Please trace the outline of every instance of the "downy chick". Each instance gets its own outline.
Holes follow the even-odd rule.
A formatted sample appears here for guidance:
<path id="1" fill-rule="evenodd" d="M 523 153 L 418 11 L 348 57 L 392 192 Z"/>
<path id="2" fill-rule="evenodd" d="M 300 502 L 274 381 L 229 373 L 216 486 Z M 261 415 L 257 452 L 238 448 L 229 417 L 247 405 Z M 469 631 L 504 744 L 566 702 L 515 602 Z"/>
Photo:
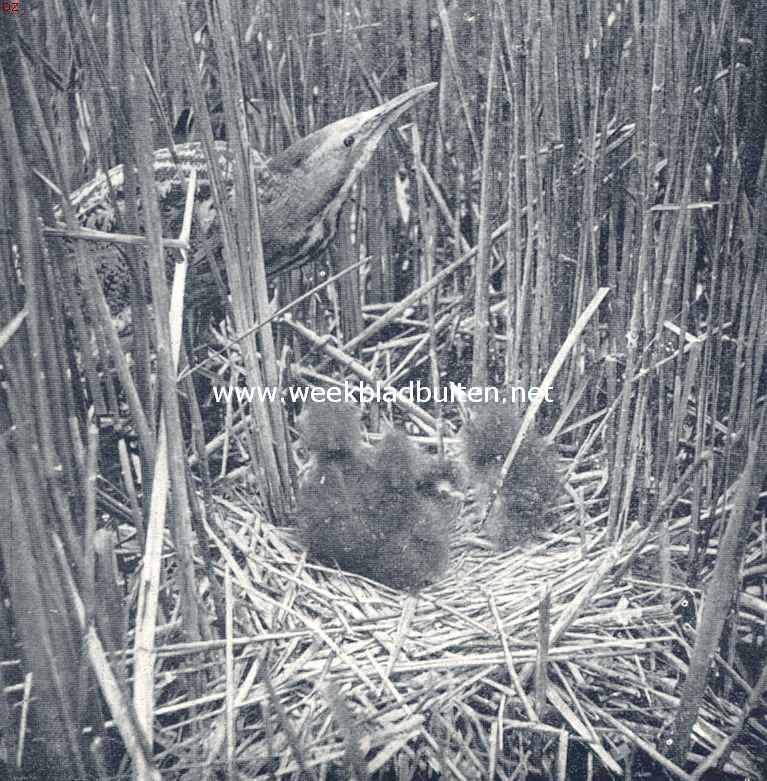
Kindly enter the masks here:
<path id="1" fill-rule="evenodd" d="M 298 496 L 297 521 L 305 545 L 314 556 L 329 564 L 337 563 L 343 570 L 358 571 L 365 566 L 365 560 L 370 551 L 376 550 L 378 542 L 374 531 L 356 520 L 353 508 L 354 495 L 362 481 L 368 479 L 372 464 L 371 449 L 363 446 L 359 415 L 352 406 L 344 403 L 308 402 L 297 421 L 302 440 L 312 457 L 308 468 L 302 477 Z"/>
<path id="2" fill-rule="evenodd" d="M 560 460 L 555 447 L 534 431 L 529 431 L 515 457 L 498 498 L 486 522 L 485 532 L 500 550 L 504 550 L 523 542 L 533 534 L 545 528 L 551 521 L 553 507 L 562 496 L 563 488 L 560 472 Z M 469 406 L 469 415 L 462 432 L 464 458 L 469 478 L 480 485 L 480 499 L 484 502 L 489 501 L 505 460 L 520 428 L 521 420 L 513 405 L 500 401 L 476 403 Z"/>
<path id="3" fill-rule="evenodd" d="M 376 449 L 362 444 L 359 420 L 354 409 L 345 404 L 313 403 L 306 408 L 298 420 L 303 440 L 312 455 L 312 462 L 302 481 L 298 501 L 298 523 L 305 543 L 311 554 L 326 562 L 397 588 L 417 587 L 429 582 L 443 572 L 447 564 L 448 543 L 444 520 L 444 508 L 437 484 L 441 470 L 416 449 L 402 433 L 391 431 Z"/>
<path id="4" fill-rule="evenodd" d="M 380 549 L 370 562 L 369 576 L 396 588 L 414 588 L 433 582 L 446 571 L 449 560 L 448 502 L 440 492 L 438 482 L 444 475 L 438 463 L 419 451 L 402 432 L 391 430 L 383 439 L 376 451 L 374 469 L 375 478 L 362 493 L 361 519 L 382 531 Z"/>

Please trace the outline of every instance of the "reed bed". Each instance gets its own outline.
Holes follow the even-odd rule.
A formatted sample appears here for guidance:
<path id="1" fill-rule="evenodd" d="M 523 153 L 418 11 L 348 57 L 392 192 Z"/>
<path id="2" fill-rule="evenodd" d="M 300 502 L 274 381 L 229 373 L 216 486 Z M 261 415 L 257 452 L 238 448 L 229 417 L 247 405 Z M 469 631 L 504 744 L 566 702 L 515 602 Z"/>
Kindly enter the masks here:
<path id="1" fill-rule="evenodd" d="M 589 778 L 604 774 L 698 778 L 716 771 L 757 778 L 764 776 L 765 566 L 764 483 L 767 474 L 765 240 L 767 205 L 764 98 L 767 19 L 762 3 L 578 2 L 399 0 L 198 1 L 22 3 L 20 14 L 0 13 L 0 408 L 0 708 L 0 760 L 14 778 L 168 777 Z M 446 579 L 415 595 L 396 592 L 307 560 L 290 525 L 296 482 L 294 408 L 276 403 L 212 403 L 212 385 L 405 384 L 411 380 L 551 387 L 556 403 L 527 409 L 567 458 L 570 504 L 560 508 L 560 521 L 530 547 L 497 554 L 482 539 L 481 516 L 468 500 L 453 532 L 453 565 Z M 318 127 L 432 80 L 440 87 L 391 133 L 356 185 L 331 248 L 321 258 L 266 284 L 249 145 L 266 158 Z M 184 298 L 193 281 L 191 209 L 201 207 L 192 181 L 176 214 L 163 214 L 150 150 L 198 140 L 211 162 L 222 139 L 231 145 L 234 210 L 214 175 L 209 198 L 221 218 L 222 270 L 232 285 L 215 318 Z M 403 397 L 367 409 L 370 431 L 393 419 L 423 445 L 451 452 L 459 418 L 454 406 L 414 403 Z M 79 186 L 116 163 L 126 163 L 118 225 L 105 236 L 78 225 Z M 128 266 L 129 340 L 97 268 L 118 254 Z"/>

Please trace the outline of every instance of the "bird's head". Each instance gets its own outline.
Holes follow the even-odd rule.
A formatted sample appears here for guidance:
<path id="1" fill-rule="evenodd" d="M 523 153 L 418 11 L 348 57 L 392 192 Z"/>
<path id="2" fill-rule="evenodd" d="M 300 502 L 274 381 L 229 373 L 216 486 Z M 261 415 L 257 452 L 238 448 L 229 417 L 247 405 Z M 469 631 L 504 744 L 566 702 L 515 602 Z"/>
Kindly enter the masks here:
<path id="1" fill-rule="evenodd" d="M 340 212 L 356 181 L 368 163 L 386 133 L 401 115 L 435 87 L 435 82 L 412 89 L 375 108 L 363 111 L 330 124 L 301 139 L 273 158 L 268 164 L 261 203 L 263 244 L 269 261 L 268 273 L 272 274 L 308 259 L 325 247 L 335 233 Z"/>

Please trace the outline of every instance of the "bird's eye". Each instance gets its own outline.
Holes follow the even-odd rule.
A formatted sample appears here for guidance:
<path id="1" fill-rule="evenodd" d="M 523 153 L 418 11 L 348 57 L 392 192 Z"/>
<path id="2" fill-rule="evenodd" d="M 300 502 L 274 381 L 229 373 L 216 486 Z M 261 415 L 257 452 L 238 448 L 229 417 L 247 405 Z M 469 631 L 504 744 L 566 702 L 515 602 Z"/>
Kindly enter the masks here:
<path id="1" fill-rule="evenodd" d="M 355 137 L 352 135 L 348 135 L 344 140 L 343 142 L 346 147 L 351 147 L 355 142 Z"/>

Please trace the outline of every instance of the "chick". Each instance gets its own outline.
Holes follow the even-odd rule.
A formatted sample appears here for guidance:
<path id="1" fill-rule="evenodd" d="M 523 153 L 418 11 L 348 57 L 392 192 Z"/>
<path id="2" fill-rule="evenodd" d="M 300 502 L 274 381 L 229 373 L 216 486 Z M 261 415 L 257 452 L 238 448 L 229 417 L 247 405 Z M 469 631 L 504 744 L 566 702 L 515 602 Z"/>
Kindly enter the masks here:
<path id="1" fill-rule="evenodd" d="M 552 509 L 563 493 L 559 456 L 554 448 L 535 432 L 528 432 L 515 457 L 498 498 L 486 522 L 485 533 L 502 551 L 523 542 L 534 533 L 546 527 L 552 516 Z M 469 479 L 479 485 L 480 498 L 485 502 L 489 501 L 505 460 L 515 439 L 522 420 L 514 406 L 500 401 L 477 403 L 470 406 L 469 415 L 462 432 L 464 460 Z"/>
<path id="2" fill-rule="evenodd" d="M 321 560 L 330 563 L 337 562 L 341 568 L 356 572 L 358 567 L 364 568 L 368 552 L 375 550 L 378 542 L 375 530 L 357 521 L 353 507 L 362 480 L 367 480 L 372 467 L 371 449 L 363 447 L 359 417 L 355 409 L 347 404 L 323 402 L 309 402 L 297 421 L 302 439 L 312 458 L 308 468 L 302 478 L 298 497 L 297 520 L 304 543 L 312 554 Z"/>
<path id="3" fill-rule="evenodd" d="M 307 449 L 318 457 L 337 458 L 347 458 L 359 453 L 362 446 L 362 436 L 359 412 L 351 405 L 345 402 L 335 403 L 308 400 L 304 405 L 302 412 L 297 421 L 302 440 Z"/>
<path id="4" fill-rule="evenodd" d="M 312 555 L 321 560 L 397 588 L 415 588 L 430 582 L 444 572 L 448 562 L 448 538 L 445 521 L 445 507 L 437 482 L 450 471 L 418 451 L 402 433 L 393 431 L 387 434 L 376 449 L 362 444 L 359 420 L 352 408 L 341 404 L 316 403 L 307 407 L 299 419 L 302 438 L 312 456 L 312 462 L 303 479 L 299 492 L 297 518 L 304 542 Z"/>
<path id="5" fill-rule="evenodd" d="M 374 469 L 375 479 L 369 482 L 362 518 L 383 531 L 381 545 L 377 555 L 371 561 L 369 576 L 396 588 L 408 588 L 421 586 L 433 581 L 443 574 L 449 562 L 449 536 L 447 506 L 448 502 L 441 493 L 437 481 L 445 475 L 439 463 L 417 450 L 403 433 L 393 430 L 386 435 L 376 451 Z"/>

